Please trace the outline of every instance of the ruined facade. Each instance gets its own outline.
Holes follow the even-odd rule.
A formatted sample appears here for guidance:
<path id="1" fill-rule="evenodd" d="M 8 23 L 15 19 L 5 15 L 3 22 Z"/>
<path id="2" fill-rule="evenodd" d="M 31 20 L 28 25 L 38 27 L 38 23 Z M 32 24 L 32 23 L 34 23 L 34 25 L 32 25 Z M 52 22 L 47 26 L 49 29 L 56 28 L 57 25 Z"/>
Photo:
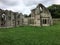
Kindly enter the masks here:
<path id="1" fill-rule="evenodd" d="M 14 12 L 6 10 L 4 10 L 0 9 L 0 27 L 11 27 L 22 26 L 26 25 L 35 26 L 49 26 L 53 24 L 52 18 L 50 13 L 48 9 L 41 4 L 39 4 L 35 9 L 31 10 L 31 12 L 30 16 L 26 18 L 25 16 L 24 18 L 24 15 L 22 13 Z"/>
<path id="2" fill-rule="evenodd" d="M 22 13 L 14 12 L 6 10 L 4 10 L 0 9 L 0 27 L 14 27 L 23 25 L 23 17 Z"/>
<path id="3" fill-rule="evenodd" d="M 42 4 L 38 4 L 38 5 L 35 9 L 31 10 L 31 15 L 30 13 L 31 16 L 29 20 L 31 21 L 30 24 L 30 25 L 35 26 L 49 26 L 53 24 L 52 18 L 50 13 L 48 9 L 44 6 Z"/>

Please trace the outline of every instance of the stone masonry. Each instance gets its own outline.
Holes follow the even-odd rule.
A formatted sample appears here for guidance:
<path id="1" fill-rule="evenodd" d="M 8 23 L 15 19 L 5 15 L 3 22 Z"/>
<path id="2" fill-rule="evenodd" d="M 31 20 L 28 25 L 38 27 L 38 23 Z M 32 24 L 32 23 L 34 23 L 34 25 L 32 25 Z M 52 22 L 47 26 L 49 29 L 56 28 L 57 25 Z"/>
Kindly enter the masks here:
<path id="1" fill-rule="evenodd" d="M 31 12 L 30 16 L 26 18 L 22 13 L 14 12 L 6 10 L 4 10 L 0 9 L 0 27 L 10 27 L 23 26 L 27 25 L 28 27 L 28 25 L 33 26 L 49 26 L 53 25 L 53 22 L 52 17 L 49 11 L 46 7 L 41 4 L 38 4 L 35 9 L 32 9 Z"/>

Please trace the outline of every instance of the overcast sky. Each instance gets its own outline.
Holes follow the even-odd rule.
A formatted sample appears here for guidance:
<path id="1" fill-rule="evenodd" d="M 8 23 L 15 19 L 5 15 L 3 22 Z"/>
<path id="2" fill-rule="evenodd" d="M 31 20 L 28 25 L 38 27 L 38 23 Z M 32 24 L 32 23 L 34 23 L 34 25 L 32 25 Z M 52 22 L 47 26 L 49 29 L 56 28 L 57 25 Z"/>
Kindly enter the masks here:
<path id="1" fill-rule="evenodd" d="M 44 7 L 47 7 L 53 4 L 60 4 L 60 0 L 0 0 L 0 8 L 3 9 L 7 10 L 5 9 L 10 10 L 11 10 L 15 12 L 22 12 L 24 14 L 29 14 L 31 9 L 35 8 L 37 5 L 37 4 L 42 3 L 44 5 L 46 6 Z"/>

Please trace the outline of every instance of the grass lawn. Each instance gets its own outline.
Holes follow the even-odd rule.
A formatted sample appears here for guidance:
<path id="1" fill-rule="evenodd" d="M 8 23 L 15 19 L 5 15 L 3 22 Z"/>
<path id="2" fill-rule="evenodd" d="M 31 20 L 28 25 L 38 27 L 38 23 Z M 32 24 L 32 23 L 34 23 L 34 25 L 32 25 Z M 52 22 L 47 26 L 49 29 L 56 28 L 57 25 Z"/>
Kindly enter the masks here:
<path id="1" fill-rule="evenodd" d="M 36 27 L 28 26 L 24 27 L 26 26 L 22 27 L 10 28 L 4 28 L 2 29 L 1 27 L 0 32 L 0 45 L 60 45 L 60 23 L 56 23 L 58 24 L 52 26 L 46 27 Z"/>

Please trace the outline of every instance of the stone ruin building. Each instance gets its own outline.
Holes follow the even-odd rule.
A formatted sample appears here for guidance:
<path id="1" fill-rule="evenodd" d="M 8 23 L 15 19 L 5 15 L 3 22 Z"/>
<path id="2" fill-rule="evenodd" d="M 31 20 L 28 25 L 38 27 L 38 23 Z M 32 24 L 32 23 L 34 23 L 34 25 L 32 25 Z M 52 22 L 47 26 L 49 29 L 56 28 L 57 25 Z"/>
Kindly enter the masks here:
<path id="1" fill-rule="evenodd" d="M 29 20 L 30 21 L 29 24 L 33 26 L 49 26 L 53 24 L 52 17 L 49 11 L 46 7 L 41 4 L 37 4 L 39 5 L 34 9 L 31 10 L 31 12 Z"/>
<path id="2" fill-rule="evenodd" d="M 23 26 L 27 25 L 28 27 L 28 25 L 33 26 L 49 26 L 53 24 L 52 18 L 50 13 L 48 9 L 44 6 L 41 4 L 39 4 L 36 8 L 31 10 L 31 13 L 29 17 L 24 17 L 24 15 L 22 13 L 14 12 L 6 10 L 4 10 L 0 9 L 0 27 L 10 27 Z"/>
<path id="3" fill-rule="evenodd" d="M 23 25 L 23 17 L 22 13 L 19 14 L 18 12 L 14 12 L 6 10 L 1 10 L 0 8 L 0 27 L 14 27 Z"/>

